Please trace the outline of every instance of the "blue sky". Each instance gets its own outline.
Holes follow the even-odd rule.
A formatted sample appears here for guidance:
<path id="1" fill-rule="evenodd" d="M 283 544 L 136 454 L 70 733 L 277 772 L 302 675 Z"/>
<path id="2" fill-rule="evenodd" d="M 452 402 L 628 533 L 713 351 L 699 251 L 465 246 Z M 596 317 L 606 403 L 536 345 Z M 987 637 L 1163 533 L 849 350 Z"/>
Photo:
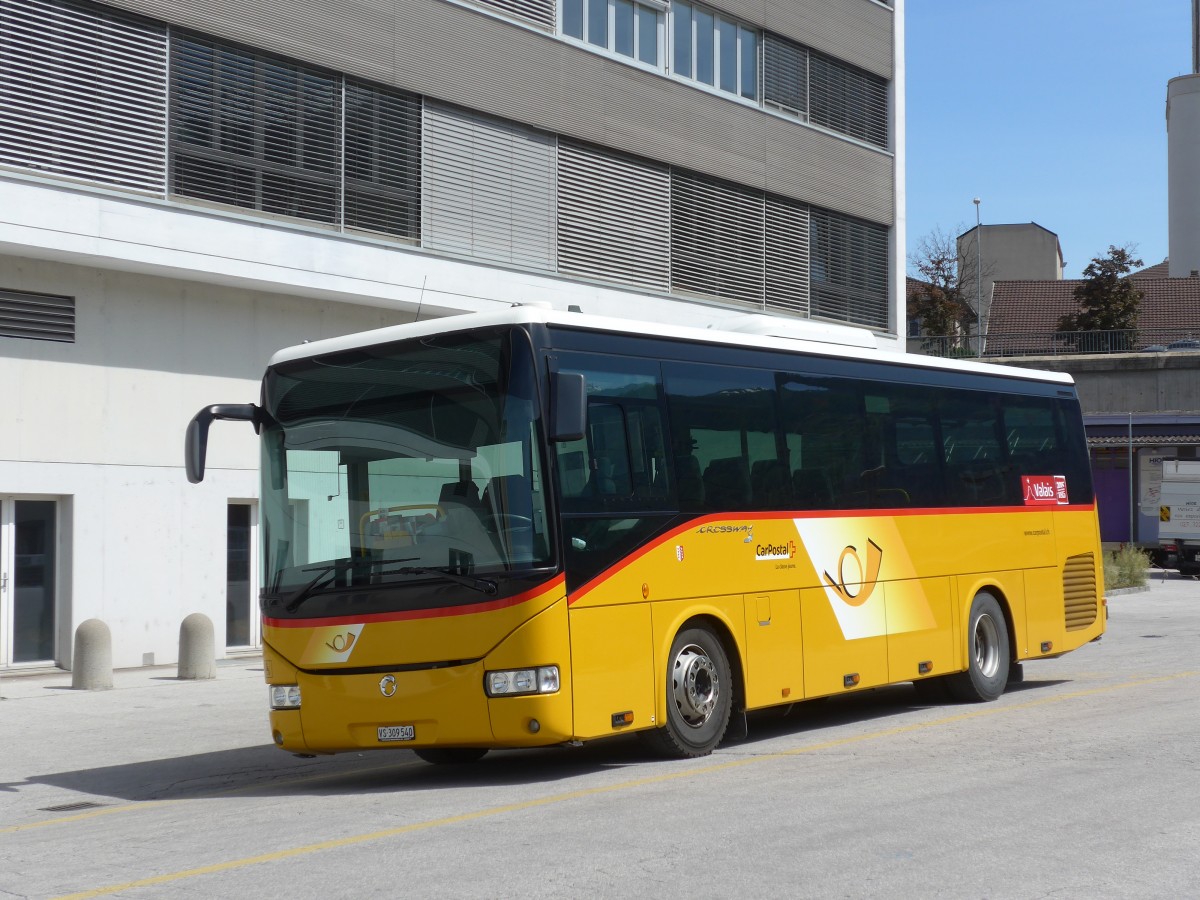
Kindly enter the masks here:
<path id="1" fill-rule="evenodd" d="M 907 127 L 907 242 L 910 256 L 920 239 L 937 228 L 953 236 L 975 225 L 974 197 L 980 197 L 983 224 L 1037 223 L 1058 234 L 1066 262 L 1064 277 L 1078 277 L 1092 257 L 1105 254 L 1109 245 L 1133 244 L 1147 266 L 1162 261 L 1168 253 L 1165 102 L 1167 80 L 1191 70 L 1191 2 L 1182 0 L 906 0 Z"/>

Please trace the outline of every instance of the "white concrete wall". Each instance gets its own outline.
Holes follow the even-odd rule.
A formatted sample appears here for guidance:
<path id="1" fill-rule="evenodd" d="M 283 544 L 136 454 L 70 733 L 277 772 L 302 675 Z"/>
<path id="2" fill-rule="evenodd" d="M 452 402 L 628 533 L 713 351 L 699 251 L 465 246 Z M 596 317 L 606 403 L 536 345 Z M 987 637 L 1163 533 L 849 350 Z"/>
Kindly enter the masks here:
<path id="1" fill-rule="evenodd" d="M 70 638 L 77 623 L 96 616 L 112 628 L 114 666 L 139 666 L 148 652 L 158 664 L 176 661 L 179 623 L 189 612 L 203 612 L 213 620 L 219 649 L 225 644 L 226 502 L 257 498 L 257 442 L 252 429 L 241 423 L 217 423 L 212 430 L 208 474 L 202 486 L 188 485 L 182 469 L 183 433 L 190 416 L 207 403 L 257 401 L 264 361 L 277 349 L 300 341 L 403 322 L 409 314 L 377 308 L 295 298 L 158 277 L 14 257 L 0 257 L 0 286 L 76 297 L 76 343 L 0 340 L 0 494 L 64 499 L 59 547 L 59 664 L 69 666 Z"/>

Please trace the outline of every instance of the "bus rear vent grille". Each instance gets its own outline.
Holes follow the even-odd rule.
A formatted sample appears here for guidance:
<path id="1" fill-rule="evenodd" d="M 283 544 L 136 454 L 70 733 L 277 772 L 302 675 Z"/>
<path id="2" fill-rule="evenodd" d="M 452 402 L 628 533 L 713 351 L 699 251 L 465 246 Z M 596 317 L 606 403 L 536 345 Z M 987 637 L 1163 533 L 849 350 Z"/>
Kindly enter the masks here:
<path id="1" fill-rule="evenodd" d="M 1098 596 L 1094 554 L 1088 553 L 1070 557 L 1066 561 L 1063 572 L 1063 582 L 1065 625 L 1067 631 L 1081 630 L 1088 627 L 1094 623 L 1098 614 Z"/>

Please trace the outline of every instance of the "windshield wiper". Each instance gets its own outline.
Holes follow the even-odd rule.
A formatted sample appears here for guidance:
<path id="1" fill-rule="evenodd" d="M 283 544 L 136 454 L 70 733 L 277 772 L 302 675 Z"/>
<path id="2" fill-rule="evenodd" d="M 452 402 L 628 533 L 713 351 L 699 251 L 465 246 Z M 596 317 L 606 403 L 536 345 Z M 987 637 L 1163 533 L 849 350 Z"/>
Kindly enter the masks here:
<path id="1" fill-rule="evenodd" d="M 393 571 L 399 574 L 435 575 L 447 581 L 490 595 L 494 595 L 498 591 L 497 583 L 492 580 L 461 575 L 442 568 L 404 566 Z"/>
<path id="2" fill-rule="evenodd" d="M 285 612 L 294 612 L 310 597 L 345 571 L 366 567 L 374 567 L 374 574 L 431 575 L 488 595 L 494 595 L 498 589 L 496 582 L 486 579 L 460 575 L 446 569 L 403 565 L 417 558 L 382 561 L 366 559 L 341 561 L 303 570 L 317 572 L 315 578 L 275 601 L 284 603 Z"/>
<path id="3" fill-rule="evenodd" d="M 378 567 L 380 572 L 392 565 L 410 562 L 416 557 L 397 560 L 391 560 L 384 563 L 378 560 L 368 559 L 340 561 L 321 566 L 306 569 L 302 571 L 317 571 L 317 575 L 311 580 L 283 597 L 277 598 L 277 602 L 283 602 L 285 611 L 293 612 L 319 589 L 323 587 L 344 572 L 365 567 Z"/>

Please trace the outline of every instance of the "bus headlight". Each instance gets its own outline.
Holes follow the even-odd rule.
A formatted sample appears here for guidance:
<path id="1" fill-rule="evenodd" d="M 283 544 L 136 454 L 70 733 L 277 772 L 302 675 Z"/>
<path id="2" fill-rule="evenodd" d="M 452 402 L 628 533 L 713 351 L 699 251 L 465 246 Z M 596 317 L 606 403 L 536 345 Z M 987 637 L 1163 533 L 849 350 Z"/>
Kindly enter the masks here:
<path id="1" fill-rule="evenodd" d="M 490 671 L 485 674 L 485 689 L 489 697 L 556 693 L 560 687 L 559 671 L 557 665 L 527 669 Z"/>
<path id="2" fill-rule="evenodd" d="M 298 685 L 293 684 L 289 685 L 273 685 L 269 686 L 271 708 L 276 710 L 291 709 L 298 709 L 301 705 L 301 691 Z"/>

